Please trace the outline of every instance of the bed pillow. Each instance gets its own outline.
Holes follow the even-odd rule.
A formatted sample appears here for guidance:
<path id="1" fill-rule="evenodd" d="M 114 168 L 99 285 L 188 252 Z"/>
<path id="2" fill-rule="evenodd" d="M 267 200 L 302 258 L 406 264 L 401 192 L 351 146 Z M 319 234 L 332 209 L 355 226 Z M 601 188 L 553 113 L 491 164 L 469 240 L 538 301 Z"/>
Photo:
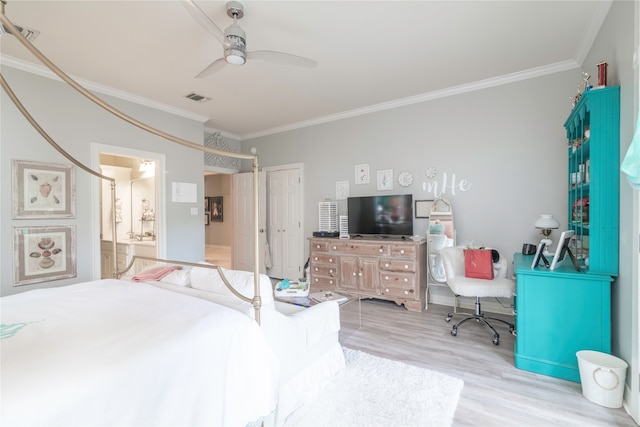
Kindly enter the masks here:
<path id="1" fill-rule="evenodd" d="M 191 287 L 190 280 L 190 268 L 185 269 L 175 270 L 165 276 L 160 280 L 163 282 L 170 283 L 178 286 Z"/>
<path id="2" fill-rule="evenodd" d="M 195 267 L 191 269 L 191 287 L 201 290 L 220 294 L 233 296 L 232 292 L 228 290 L 219 273 L 216 269 Z M 249 298 L 254 297 L 254 276 L 253 272 L 242 271 L 238 270 L 231 270 L 221 269 L 227 279 L 239 293 Z M 263 307 L 269 307 L 275 309 L 271 280 L 265 274 L 260 274 L 260 289 L 262 304 Z"/>

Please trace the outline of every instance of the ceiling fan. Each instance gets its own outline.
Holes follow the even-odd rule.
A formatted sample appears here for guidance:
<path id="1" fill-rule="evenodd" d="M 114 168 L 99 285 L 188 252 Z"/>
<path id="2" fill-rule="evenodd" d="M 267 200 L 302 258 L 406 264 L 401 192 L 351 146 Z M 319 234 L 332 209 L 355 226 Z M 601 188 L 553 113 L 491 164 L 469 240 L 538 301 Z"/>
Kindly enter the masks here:
<path id="1" fill-rule="evenodd" d="M 183 0 L 182 3 L 196 21 L 222 44 L 224 56 L 216 60 L 199 73 L 195 78 L 202 78 L 220 70 L 227 64 L 242 65 L 248 60 L 257 59 L 280 64 L 307 67 L 315 67 L 317 62 L 307 58 L 287 53 L 267 50 L 246 51 L 246 34 L 236 22 L 244 16 L 244 7 L 239 1 L 230 1 L 226 3 L 227 15 L 235 21 L 223 32 L 205 13 L 193 0 Z"/>

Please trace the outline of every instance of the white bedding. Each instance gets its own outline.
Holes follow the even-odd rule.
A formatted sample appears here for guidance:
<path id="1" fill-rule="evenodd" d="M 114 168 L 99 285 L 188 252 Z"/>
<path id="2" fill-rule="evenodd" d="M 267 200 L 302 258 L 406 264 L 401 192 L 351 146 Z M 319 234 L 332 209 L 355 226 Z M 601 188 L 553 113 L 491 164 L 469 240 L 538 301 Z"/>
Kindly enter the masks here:
<path id="1" fill-rule="evenodd" d="M 36 290 L 1 298 L 0 303 L 3 338 L 0 342 L 1 362 L 1 425 L 6 426 L 38 425 L 43 426 L 200 426 L 242 426 L 275 410 L 278 378 L 278 363 L 258 325 L 248 317 L 236 311 L 207 301 L 142 284 L 107 279 L 52 289 Z"/>

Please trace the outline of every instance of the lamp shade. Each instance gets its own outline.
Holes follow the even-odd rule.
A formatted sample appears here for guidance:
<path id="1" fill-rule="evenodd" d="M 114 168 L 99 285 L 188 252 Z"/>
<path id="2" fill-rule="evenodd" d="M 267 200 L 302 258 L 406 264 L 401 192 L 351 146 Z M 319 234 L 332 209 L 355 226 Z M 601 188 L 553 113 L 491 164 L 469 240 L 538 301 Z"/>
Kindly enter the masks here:
<path id="1" fill-rule="evenodd" d="M 559 228 L 560 224 L 552 215 L 548 214 L 542 214 L 534 223 L 535 228 L 542 229 L 555 229 Z"/>

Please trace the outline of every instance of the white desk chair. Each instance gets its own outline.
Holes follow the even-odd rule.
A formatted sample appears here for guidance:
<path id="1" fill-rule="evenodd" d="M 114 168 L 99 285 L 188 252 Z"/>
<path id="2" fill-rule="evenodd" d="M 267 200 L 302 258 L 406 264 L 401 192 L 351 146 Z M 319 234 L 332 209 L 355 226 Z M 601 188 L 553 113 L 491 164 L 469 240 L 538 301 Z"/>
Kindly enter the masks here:
<path id="1" fill-rule="evenodd" d="M 509 331 L 513 333 L 515 325 L 500 319 L 485 316 L 481 310 L 480 297 L 499 297 L 510 298 L 514 296 L 515 282 L 507 278 L 507 259 L 501 255 L 498 264 L 499 268 L 496 277 L 492 280 L 469 278 L 465 276 L 464 248 L 458 246 L 443 248 L 440 252 L 443 262 L 447 283 L 455 295 L 454 304 L 454 312 L 457 305 L 457 296 L 475 297 L 476 301 L 474 314 L 453 325 L 451 335 L 456 336 L 458 327 L 469 320 L 474 319 L 487 325 L 494 332 L 493 344 L 499 345 L 499 334 L 487 319 L 501 322 L 509 326 Z M 445 320 L 450 323 L 453 314 L 449 313 Z"/>

